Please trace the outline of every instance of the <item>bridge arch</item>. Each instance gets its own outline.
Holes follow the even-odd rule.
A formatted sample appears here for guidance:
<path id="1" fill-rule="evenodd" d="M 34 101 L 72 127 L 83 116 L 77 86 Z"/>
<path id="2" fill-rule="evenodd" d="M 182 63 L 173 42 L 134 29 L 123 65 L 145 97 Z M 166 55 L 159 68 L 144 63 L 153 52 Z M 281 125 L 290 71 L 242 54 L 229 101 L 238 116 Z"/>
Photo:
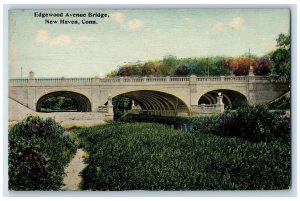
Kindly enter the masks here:
<path id="1" fill-rule="evenodd" d="M 121 97 L 126 97 L 130 99 L 135 101 L 141 108 L 143 112 L 149 114 L 162 115 L 176 115 L 180 113 L 184 113 L 189 114 L 189 108 L 187 104 L 181 99 L 175 95 L 165 92 L 154 90 L 144 90 L 138 89 L 140 90 L 134 90 L 123 92 L 118 93 L 112 95 L 112 98 Z"/>
<path id="2" fill-rule="evenodd" d="M 91 112 L 91 103 L 89 99 L 84 95 L 80 93 L 71 91 L 55 91 L 43 95 L 39 98 L 36 104 L 36 110 L 37 112 L 41 112 L 41 110 L 45 101 L 50 98 L 53 97 L 62 97 L 69 98 L 76 102 L 77 110 L 77 112 Z"/>
<path id="3" fill-rule="evenodd" d="M 207 92 L 201 95 L 198 100 L 198 105 L 203 104 L 215 104 L 217 101 L 217 96 L 220 91 L 223 97 L 223 102 L 225 105 L 225 107 L 235 109 L 239 107 L 249 105 L 249 103 L 246 96 L 244 94 L 234 90 L 226 89 L 216 89 Z"/>

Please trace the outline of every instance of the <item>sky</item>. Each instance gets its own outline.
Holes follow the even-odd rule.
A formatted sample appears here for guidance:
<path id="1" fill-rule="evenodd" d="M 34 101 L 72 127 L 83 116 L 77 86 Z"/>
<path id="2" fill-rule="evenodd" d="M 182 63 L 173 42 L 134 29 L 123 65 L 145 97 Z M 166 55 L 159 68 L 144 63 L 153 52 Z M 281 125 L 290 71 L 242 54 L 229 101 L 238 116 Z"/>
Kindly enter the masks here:
<path id="1" fill-rule="evenodd" d="M 237 56 L 247 53 L 250 47 L 252 55 L 262 56 L 276 48 L 276 39 L 280 33 L 290 33 L 290 13 L 288 9 L 162 9 L 102 10 L 9 10 L 9 48 L 8 52 L 9 56 L 8 67 L 10 78 L 24 78 L 28 76 L 29 71 L 33 71 L 36 77 L 102 77 L 124 64 L 163 58 L 167 55 L 173 55 L 178 58 L 193 57 L 222 56 Z M 88 13 L 95 14 L 106 14 L 110 17 L 88 17 Z M 78 21 L 78 24 L 60 24 L 61 19 L 71 21 Z M 60 14 L 55 17 L 41 17 L 39 14 Z M 58 20 L 57 24 L 47 24 L 45 20 L 52 21 Z M 86 24 L 81 21 L 95 21 L 97 24 Z M 85 16 L 76 16 L 80 14 Z"/>

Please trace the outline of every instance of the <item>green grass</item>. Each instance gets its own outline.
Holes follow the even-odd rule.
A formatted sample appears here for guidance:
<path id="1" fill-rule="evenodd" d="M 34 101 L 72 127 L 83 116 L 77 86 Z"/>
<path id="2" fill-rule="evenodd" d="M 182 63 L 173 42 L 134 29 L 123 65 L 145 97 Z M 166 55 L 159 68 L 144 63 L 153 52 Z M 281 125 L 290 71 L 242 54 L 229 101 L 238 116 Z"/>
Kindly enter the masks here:
<path id="1" fill-rule="evenodd" d="M 164 125 L 149 123 L 113 123 L 109 124 L 82 129 L 79 135 L 82 145 L 89 155 L 86 161 L 88 165 L 82 172 L 82 190 L 263 190 L 288 189 L 290 185 L 290 144 L 278 139 L 266 142 L 255 142 L 236 137 L 226 137 L 208 134 L 199 135 L 172 129 Z"/>

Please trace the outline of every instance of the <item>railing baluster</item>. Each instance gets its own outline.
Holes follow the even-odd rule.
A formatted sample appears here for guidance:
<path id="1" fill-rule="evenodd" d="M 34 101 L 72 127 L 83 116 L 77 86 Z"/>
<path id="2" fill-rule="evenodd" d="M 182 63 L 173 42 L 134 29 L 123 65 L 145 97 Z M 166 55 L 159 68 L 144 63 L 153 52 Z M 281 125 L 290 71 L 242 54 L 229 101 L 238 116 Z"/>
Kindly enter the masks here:
<path id="1" fill-rule="evenodd" d="M 120 78 L 119 76 L 114 78 L 97 78 L 96 81 L 91 81 L 95 78 L 39 78 L 33 79 L 35 83 L 40 84 L 73 84 L 71 83 L 80 84 L 91 84 L 92 82 L 99 83 L 120 83 L 122 78 L 124 83 L 134 83 L 145 82 L 149 83 L 154 82 L 161 82 L 165 83 L 174 82 L 189 82 L 191 77 L 124 77 Z M 213 76 L 209 77 L 196 77 L 196 82 L 222 82 L 220 81 L 227 82 L 248 82 L 249 80 L 258 81 L 277 81 L 273 78 L 268 76 L 224 76 Z M 29 79 L 9 79 L 9 83 L 12 85 L 25 85 L 29 83 Z"/>

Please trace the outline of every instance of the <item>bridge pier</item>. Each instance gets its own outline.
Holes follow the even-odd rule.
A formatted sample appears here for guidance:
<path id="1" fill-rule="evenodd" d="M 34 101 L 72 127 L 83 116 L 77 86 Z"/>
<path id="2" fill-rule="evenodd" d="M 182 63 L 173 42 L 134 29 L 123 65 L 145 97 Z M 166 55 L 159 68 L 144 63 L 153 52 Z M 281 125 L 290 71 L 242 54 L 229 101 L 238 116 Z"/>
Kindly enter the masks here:
<path id="1" fill-rule="evenodd" d="M 216 111 L 218 111 L 220 113 L 224 112 L 224 108 L 223 97 L 221 93 L 222 92 L 219 92 L 217 98 Z"/>
<path id="2" fill-rule="evenodd" d="M 105 116 L 111 119 L 113 119 L 114 115 L 113 107 L 111 94 L 110 94 L 107 99 L 108 100 L 107 109 L 107 114 L 105 114 Z"/>

